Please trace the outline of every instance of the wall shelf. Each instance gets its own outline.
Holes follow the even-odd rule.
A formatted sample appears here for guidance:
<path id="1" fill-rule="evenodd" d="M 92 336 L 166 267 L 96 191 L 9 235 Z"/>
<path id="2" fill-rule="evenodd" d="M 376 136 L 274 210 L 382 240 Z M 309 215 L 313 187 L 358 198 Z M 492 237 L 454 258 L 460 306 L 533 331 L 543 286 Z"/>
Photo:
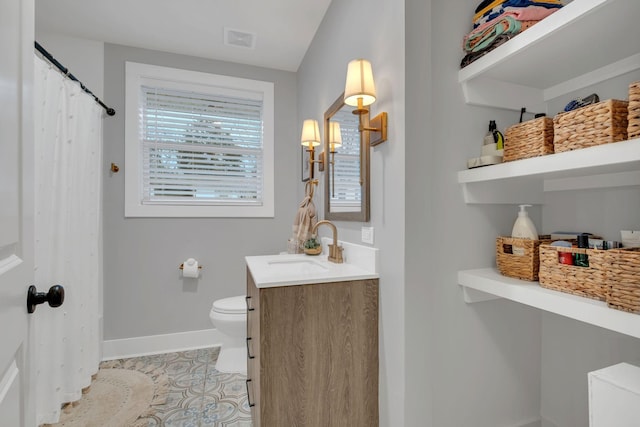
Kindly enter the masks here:
<path id="1" fill-rule="evenodd" d="M 634 186 L 640 185 L 640 137 L 632 140 L 602 145 L 583 149 L 520 160 L 458 172 L 458 182 L 463 185 L 465 203 L 542 203 L 544 192 L 583 189 Z"/>
<path id="2" fill-rule="evenodd" d="M 640 12 L 640 2 L 636 0 L 575 0 L 516 37 L 459 71 L 459 78 L 467 104 L 520 110 L 521 106 L 532 112 L 542 112 L 546 110 L 545 102 L 561 95 L 640 69 L 640 49 L 637 42 L 640 38 L 640 26 L 636 23 Z"/>
<path id="3" fill-rule="evenodd" d="M 458 284 L 463 287 L 465 302 L 474 303 L 494 299 L 503 298 L 593 325 L 634 337 L 640 339 L 640 315 L 625 312 L 608 308 L 606 303 L 543 288 L 539 286 L 538 282 L 529 282 L 502 276 L 495 268 L 458 271 Z"/>

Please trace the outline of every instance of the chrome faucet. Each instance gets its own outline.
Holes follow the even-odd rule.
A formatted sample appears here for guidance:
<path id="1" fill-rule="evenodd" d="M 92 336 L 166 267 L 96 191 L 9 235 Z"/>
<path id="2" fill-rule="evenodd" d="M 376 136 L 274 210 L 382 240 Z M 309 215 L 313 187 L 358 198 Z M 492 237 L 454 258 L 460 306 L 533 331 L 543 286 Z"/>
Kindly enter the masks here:
<path id="1" fill-rule="evenodd" d="M 313 236 L 317 236 L 317 230 L 320 225 L 325 224 L 331 227 L 333 232 L 333 244 L 329 244 L 329 250 L 328 261 L 336 263 L 343 263 L 343 258 L 342 254 L 344 248 L 338 245 L 337 228 L 333 223 L 328 220 L 323 220 L 316 223 L 310 232 Z"/>

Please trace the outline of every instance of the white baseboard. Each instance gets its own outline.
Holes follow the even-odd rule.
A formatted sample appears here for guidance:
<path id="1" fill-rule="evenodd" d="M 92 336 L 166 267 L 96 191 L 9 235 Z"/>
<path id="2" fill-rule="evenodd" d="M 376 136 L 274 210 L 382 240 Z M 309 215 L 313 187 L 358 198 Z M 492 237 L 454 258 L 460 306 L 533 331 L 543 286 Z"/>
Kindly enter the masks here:
<path id="1" fill-rule="evenodd" d="M 536 418 L 532 418 L 525 420 L 521 421 L 513 426 L 514 427 L 542 427 L 541 421 L 540 417 L 534 417 Z"/>
<path id="2" fill-rule="evenodd" d="M 541 420 L 541 422 L 540 427 L 557 427 L 556 424 L 555 424 L 548 420 L 543 417 Z"/>
<path id="3" fill-rule="evenodd" d="M 541 427 L 541 421 L 538 417 L 537 419 L 526 421 L 523 423 L 518 425 L 518 427 Z"/>
<path id="4" fill-rule="evenodd" d="M 109 360 L 147 355 L 173 352 L 190 350 L 200 348 L 219 346 L 222 341 L 220 334 L 217 330 L 212 328 L 212 329 L 151 336 L 147 336 L 112 340 L 105 340 L 103 343 L 103 355 L 102 360 Z"/>

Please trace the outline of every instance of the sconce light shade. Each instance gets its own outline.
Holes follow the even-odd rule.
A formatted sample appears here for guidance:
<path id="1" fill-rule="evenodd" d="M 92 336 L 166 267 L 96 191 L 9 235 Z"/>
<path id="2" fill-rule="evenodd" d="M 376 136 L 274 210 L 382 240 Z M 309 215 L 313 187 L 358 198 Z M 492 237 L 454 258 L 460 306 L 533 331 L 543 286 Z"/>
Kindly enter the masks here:
<path id="1" fill-rule="evenodd" d="M 344 100 L 345 104 L 352 106 L 358 106 L 358 98 L 362 98 L 362 105 L 367 106 L 375 102 L 376 98 L 376 94 L 371 65 L 369 61 L 362 59 L 351 60 L 348 66 L 345 88 Z"/>
<path id="2" fill-rule="evenodd" d="M 338 147 L 342 145 L 342 138 L 341 134 L 340 123 L 336 121 L 331 121 L 329 129 L 329 142 L 333 148 Z"/>
<path id="3" fill-rule="evenodd" d="M 320 139 L 319 126 L 317 120 L 311 119 L 306 119 L 303 123 L 302 133 L 301 138 L 301 145 L 308 147 L 314 147 L 320 145 Z"/>

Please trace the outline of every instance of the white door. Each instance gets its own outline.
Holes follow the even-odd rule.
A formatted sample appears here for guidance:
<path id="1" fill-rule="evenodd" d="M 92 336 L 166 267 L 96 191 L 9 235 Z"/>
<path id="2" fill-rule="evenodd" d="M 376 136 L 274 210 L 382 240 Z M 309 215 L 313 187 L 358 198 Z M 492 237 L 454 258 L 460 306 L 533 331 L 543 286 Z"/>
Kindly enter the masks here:
<path id="1" fill-rule="evenodd" d="M 1 426 L 30 427 L 35 426 L 35 411 L 30 397 L 31 383 L 29 372 L 29 316 L 26 303 L 27 289 L 33 279 L 33 139 L 32 102 L 34 21 L 33 0 L 0 0 L 0 323 L 0 422 Z"/>

